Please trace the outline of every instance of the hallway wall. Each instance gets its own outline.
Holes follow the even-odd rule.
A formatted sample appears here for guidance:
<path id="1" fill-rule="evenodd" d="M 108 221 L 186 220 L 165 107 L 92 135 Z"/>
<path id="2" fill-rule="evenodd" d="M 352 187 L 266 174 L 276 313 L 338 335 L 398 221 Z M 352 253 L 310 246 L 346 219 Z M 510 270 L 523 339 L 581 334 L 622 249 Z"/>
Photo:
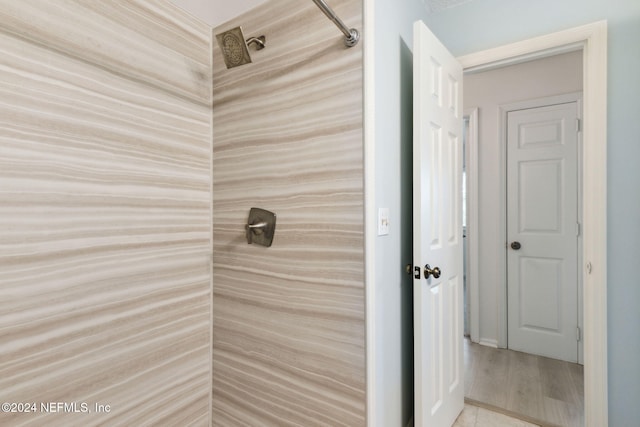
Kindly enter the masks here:
<path id="1" fill-rule="evenodd" d="M 312 2 L 293 0 L 272 0 L 213 30 L 215 34 L 241 24 L 246 37 L 265 35 L 267 47 L 262 51 L 250 50 L 254 63 L 226 70 L 217 42 L 213 46 L 214 208 L 214 238 L 213 425 L 300 425 L 365 426 L 365 354 L 363 184 L 362 45 L 346 49 L 343 36 Z M 277 222 L 273 247 L 246 244 L 244 229 L 251 206 L 276 212 Z M 362 28 L 362 0 L 332 1 L 332 8 L 350 27 Z"/>
<path id="2" fill-rule="evenodd" d="M 0 1 L 0 234 L 0 402 L 35 402 L 35 413 L 0 413 L 0 425 L 31 423 L 50 426 L 91 425 L 209 425 L 210 392 L 211 232 L 211 73 L 210 28 L 166 2 L 141 0 L 122 2 L 6 0 Z M 39 403 L 67 403 L 47 414 Z M 109 405 L 109 412 L 96 413 L 94 404 Z"/>

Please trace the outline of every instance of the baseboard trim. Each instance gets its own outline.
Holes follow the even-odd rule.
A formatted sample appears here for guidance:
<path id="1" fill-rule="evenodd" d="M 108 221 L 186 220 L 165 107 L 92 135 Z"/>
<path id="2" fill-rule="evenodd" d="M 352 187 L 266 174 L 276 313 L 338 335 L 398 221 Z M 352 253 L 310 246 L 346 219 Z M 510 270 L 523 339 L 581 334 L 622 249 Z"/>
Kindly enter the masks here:
<path id="1" fill-rule="evenodd" d="M 499 348 L 497 340 L 489 339 L 480 339 L 478 343 L 478 344 L 483 345 L 489 347 L 495 348 Z"/>

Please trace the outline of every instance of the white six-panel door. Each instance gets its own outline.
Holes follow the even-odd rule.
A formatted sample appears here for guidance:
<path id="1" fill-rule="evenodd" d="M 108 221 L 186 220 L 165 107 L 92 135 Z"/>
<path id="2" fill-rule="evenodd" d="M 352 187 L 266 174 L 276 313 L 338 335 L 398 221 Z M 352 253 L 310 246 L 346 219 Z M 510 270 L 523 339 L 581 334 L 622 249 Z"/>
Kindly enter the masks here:
<path id="1" fill-rule="evenodd" d="M 508 302 L 508 348 L 568 361 L 576 362 L 578 357 L 577 329 L 578 317 L 577 237 L 579 232 L 577 221 L 578 206 L 577 129 L 578 106 L 576 102 L 512 111 L 507 114 L 507 232 L 509 243 L 507 250 Z"/>
<path id="2" fill-rule="evenodd" d="M 421 21 L 414 24 L 414 103 L 413 187 L 414 266 L 419 269 L 414 274 L 415 423 L 419 427 L 450 427 L 464 407 L 463 352 L 463 248 L 461 214 L 462 146 L 462 67 Z M 425 278 L 425 264 L 440 270 L 440 277 Z"/>

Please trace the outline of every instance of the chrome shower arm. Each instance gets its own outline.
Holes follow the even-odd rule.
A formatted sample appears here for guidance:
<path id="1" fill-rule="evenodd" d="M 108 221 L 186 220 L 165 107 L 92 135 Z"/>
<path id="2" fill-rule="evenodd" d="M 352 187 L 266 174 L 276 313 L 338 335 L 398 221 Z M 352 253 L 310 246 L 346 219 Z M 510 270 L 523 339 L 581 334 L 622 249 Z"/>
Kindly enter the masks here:
<path id="1" fill-rule="evenodd" d="M 349 47 L 355 46 L 358 43 L 360 36 L 359 32 L 353 28 L 349 29 L 328 5 L 324 0 L 313 0 L 314 2 L 323 12 L 338 28 L 346 37 L 345 44 Z"/>

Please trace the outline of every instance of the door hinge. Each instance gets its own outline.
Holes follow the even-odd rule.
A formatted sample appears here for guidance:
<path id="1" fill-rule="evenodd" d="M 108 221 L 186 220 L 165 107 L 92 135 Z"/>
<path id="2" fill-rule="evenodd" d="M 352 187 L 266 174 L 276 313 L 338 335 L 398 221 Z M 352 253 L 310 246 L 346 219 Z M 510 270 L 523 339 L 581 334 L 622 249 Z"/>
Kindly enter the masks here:
<path id="1" fill-rule="evenodd" d="M 581 130 L 581 120 L 578 118 L 576 118 L 576 132 L 580 132 Z"/>
<path id="2" fill-rule="evenodd" d="M 579 326 L 576 329 L 576 341 L 581 341 L 581 330 Z"/>
<path id="3" fill-rule="evenodd" d="M 581 230 L 581 226 L 580 222 L 576 222 L 576 236 L 580 236 Z"/>

